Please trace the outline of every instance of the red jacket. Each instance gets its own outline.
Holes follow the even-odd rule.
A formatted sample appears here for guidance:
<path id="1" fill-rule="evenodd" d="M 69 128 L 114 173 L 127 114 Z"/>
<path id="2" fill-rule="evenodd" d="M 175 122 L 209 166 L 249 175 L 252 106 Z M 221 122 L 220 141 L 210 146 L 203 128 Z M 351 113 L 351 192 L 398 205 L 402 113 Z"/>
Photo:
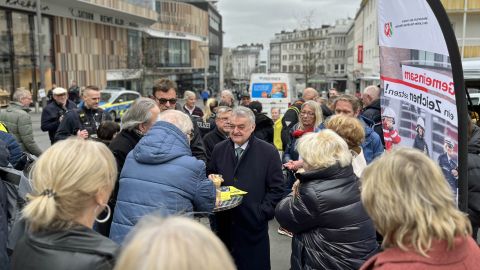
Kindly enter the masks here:
<path id="1" fill-rule="evenodd" d="M 392 130 L 387 129 L 383 128 L 383 133 L 385 145 L 385 149 L 388 151 L 389 150 L 393 147 L 393 144 L 399 144 L 401 140 L 401 138 L 398 133 L 397 130 L 392 129 Z"/>
<path id="2" fill-rule="evenodd" d="M 447 245 L 446 241 L 432 241 L 432 247 L 428 253 L 428 258 L 412 251 L 405 252 L 398 248 L 390 248 L 369 259 L 359 270 L 412 270 L 416 269 L 427 270 L 431 269 L 440 270 L 453 270 L 480 269 L 480 249 L 474 240 L 470 237 L 465 238 L 457 237 L 455 240 L 455 248 L 447 252 Z"/>

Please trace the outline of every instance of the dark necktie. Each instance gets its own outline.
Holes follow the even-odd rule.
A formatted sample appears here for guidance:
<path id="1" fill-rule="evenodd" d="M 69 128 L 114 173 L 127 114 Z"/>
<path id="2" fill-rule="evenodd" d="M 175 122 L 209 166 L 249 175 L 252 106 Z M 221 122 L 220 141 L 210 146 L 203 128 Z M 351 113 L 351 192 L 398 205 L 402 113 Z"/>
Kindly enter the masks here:
<path id="1" fill-rule="evenodd" d="M 244 151 L 244 149 L 240 147 L 237 147 L 235 150 L 236 158 L 239 159 L 240 159 L 240 158 L 242 155 Z"/>

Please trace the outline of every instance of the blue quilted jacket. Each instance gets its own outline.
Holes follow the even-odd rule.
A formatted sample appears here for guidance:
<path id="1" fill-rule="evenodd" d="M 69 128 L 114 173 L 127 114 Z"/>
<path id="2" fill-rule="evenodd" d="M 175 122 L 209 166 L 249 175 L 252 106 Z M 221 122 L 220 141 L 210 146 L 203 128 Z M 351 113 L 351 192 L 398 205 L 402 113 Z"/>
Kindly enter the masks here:
<path id="1" fill-rule="evenodd" d="M 186 136 L 175 126 L 167 122 L 159 121 L 148 132 L 128 155 L 121 173 L 119 185 L 119 190 L 110 233 L 110 238 L 118 243 L 122 242 L 128 233 L 141 217 L 151 213 L 159 214 L 164 216 L 196 212 L 212 212 L 215 202 L 215 187 L 211 181 L 206 178 L 205 163 L 193 157 Z"/>

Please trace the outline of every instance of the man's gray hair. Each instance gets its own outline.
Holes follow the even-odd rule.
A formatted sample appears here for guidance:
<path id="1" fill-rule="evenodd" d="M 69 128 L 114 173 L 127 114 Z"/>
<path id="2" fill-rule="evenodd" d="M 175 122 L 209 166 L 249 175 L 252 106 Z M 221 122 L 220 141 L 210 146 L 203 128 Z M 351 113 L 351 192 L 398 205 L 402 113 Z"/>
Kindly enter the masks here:
<path id="1" fill-rule="evenodd" d="M 190 98 L 191 97 L 192 97 L 196 98 L 196 94 L 192 91 L 186 90 L 184 93 L 184 100 L 186 100 Z"/>
<path id="2" fill-rule="evenodd" d="M 129 130 L 139 129 L 138 128 L 140 124 L 145 124 L 149 122 L 152 116 L 151 109 L 157 106 L 156 102 L 149 98 L 145 98 L 141 97 L 143 98 L 138 98 L 126 112 L 122 118 L 122 129 Z"/>
<path id="3" fill-rule="evenodd" d="M 19 88 L 14 92 L 13 96 L 13 100 L 17 102 L 20 102 L 20 100 L 32 94 L 27 90 L 23 88 Z"/>
<path id="4" fill-rule="evenodd" d="M 216 114 L 219 115 L 217 114 L 222 114 L 227 112 L 231 112 L 233 109 L 227 106 L 219 106 L 218 108 L 217 106 L 217 110 Z"/>
<path id="5" fill-rule="evenodd" d="M 227 90 L 223 90 L 221 93 L 221 95 L 226 94 L 232 98 L 232 100 L 234 100 L 234 96 L 232 92 L 233 91 Z"/>
<path id="6" fill-rule="evenodd" d="M 191 118 L 186 114 L 180 111 L 174 110 L 167 110 L 161 113 L 160 113 L 157 120 L 159 121 L 163 121 L 168 122 L 174 125 L 178 128 L 185 134 L 187 135 L 188 133 L 192 132 L 193 128 L 193 124 Z"/>
<path id="7" fill-rule="evenodd" d="M 371 86 L 368 86 L 364 89 L 364 93 L 368 94 L 372 99 L 373 100 L 379 99 L 380 97 L 380 90 L 377 86 L 373 85 L 369 85 Z"/>
<path id="8" fill-rule="evenodd" d="M 233 109 L 232 113 L 232 117 L 240 117 L 247 118 L 253 126 L 255 123 L 255 116 L 252 110 L 249 108 L 242 106 L 240 106 Z"/>

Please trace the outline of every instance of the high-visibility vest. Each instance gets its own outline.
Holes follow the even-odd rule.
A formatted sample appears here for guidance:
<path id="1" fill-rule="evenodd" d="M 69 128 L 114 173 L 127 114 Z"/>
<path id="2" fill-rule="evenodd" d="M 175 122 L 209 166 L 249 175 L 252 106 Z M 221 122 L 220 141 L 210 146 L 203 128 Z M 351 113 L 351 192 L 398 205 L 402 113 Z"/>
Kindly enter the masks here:
<path id="1" fill-rule="evenodd" d="M 4 132 L 9 133 L 8 129 L 4 123 L 2 122 L 0 122 L 0 131 Z"/>
<path id="2" fill-rule="evenodd" d="M 283 151 L 283 144 L 281 136 L 282 128 L 282 120 L 283 116 L 282 115 L 274 124 L 274 144 L 278 151 Z"/>

